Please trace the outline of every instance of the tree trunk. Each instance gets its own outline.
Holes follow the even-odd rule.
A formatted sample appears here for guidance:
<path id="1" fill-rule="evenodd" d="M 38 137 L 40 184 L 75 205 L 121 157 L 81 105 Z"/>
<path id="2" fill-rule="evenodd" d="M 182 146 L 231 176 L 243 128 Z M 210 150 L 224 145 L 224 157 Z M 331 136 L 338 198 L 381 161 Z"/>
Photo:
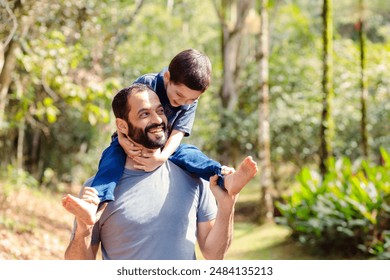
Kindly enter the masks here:
<path id="1" fill-rule="evenodd" d="M 16 62 L 15 51 L 17 47 L 16 43 L 12 39 L 7 50 L 4 55 L 4 64 L 2 70 L 0 74 L 0 126 L 4 121 L 5 115 L 5 109 L 7 105 L 8 101 L 8 93 L 12 80 L 12 74 L 14 70 Z"/>
<path id="2" fill-rule="evenodd" d="M 259 148 L 260 170 L 260 186 L 262 190 L 261 192 L 260 207 L 260 222 L 264 221 L 264 218 L 269 221 L 273 219 L 274 210 L 271 192 L 273 188 L 272 171 L 271 161 L 270 144 L 269 106 L 269 67 L 268 63 L 269 59 L 269 35 L 268 12 L 268 0 L 260 0 L 260 14 L 261 18 L 260 35 L 260 59 L 259 64 L 260 80 L 259 103 L 258 107 L 259 115 Z"/>
<path id="3" fill-rule="evenodd" d="M 25 133 L 25 126 L 26 118 L 25 120 L 24 116 L 18 125 L 18 132 L 17 151 L 17 156 L 16 160 L 17 164 L 17 168 L 18 172 L 22 170 L 23 170 L 24 160 L 23 149 L 24 145 Z"/>
<path id="4" fill-rule="evenodd" d="M 323 104 L 322 117 L 320 129 L 320 163 L 319 168 L 322 175 L 326 174 L 327 168 L 326 163 L 328 158 L 332 156 L 332 143 L 334 136 L 334 125 L 332 115 L 332 106 L 334 93 L 333 90 L 333 32 L 332 11 L 333 7 L 332 0 L 324 0 L 323 9 L 323 23 L 324 27 L 323 32 L 323 78 L 322 82 L 323 92 Z"/>
<path id="5" fill-rule="evenodd" d="M 7 1 L 1 1 L 1 6 L 4 6 L 5 10 L 9 17 L 8 21 L 11 22 L 12 20 L 12 27 L 7 37 L 4 42 L 0 42 L 0 132 L 3 125 L 4 120 L 5 116 L 5 109 L 8 103 L 8 94 L 9 88 L 12 82 L 12 74 L 14 70 L 16 62 L 15 52 L 17 45 L 14 39 L 18 26 L 17 18 L 14 13 L 19 11 L 22 5 L 21 1 L 17 1 L 14 4 L 13 10 L 10 8 Z"/>
<path id="6" fill-rule="evenodd" d="M 236 88 L 237 71 L 238 64 L 237 59 L 241 37 L 238 33 L 234 34 L 224 35 L 223 54 L 223 82 L 220 93 L 223 108 L 232 111 L 235 109 L 238 102 L 238 94 Z M 228 33 L 225 30 L 224 34 Z"/>
<path id="7" fill-rule="evenodd" d="M 238 93 L 236 89 L 236 84 L 240 68 L 239 53 L 243 29 L 245 25 L 245 21 L 252 4 L 252 0 L 243 0 L 239 1 L 233 1 L 235 5 L 233 7 L 229 1 L 223 1 L 222 6 L 219 12 L 222 32 L 222 43 L 223 83 L 220 92 L 223 108 L 231 111 L 235 109 L 238 102 Z M 234 17 L 233 15 L 228 18 L 228 10 L 234 10 L 235 6 L 236 11 Z"/>
<path id="8" fill-rule="evenodd" d="M 41 131 L 37 129 L 35 129 L 32 133 L 32 139 L 30 157 L 31 155 L 31 167 L 30 165 L 31 172 L 37 179 L 41 173 L 38 167 L 39 167 L 39 153 L 40 143 Z"/>
<path id="9" fill-rule="evenodd" d="M 223 111 L 235 111 L 238 103 L 239 95 L 237 88 L 237 80 L 239 75 L 240 65 L 239 55 L 242 35 L 248 13 L 254 0 L 248 0 L 232 1 L 222 0 L 220 5 L 213 1 L 214 6 L 220 21 L 221 31 L 221 47 L 223 70 L 223 81 L 219 92 Z M 232 145 L 231 140 L 227 139 L 228 140 L 220 141 L 218 151 L 220 161 L 224 164 L 237 160 L 234 157 L 237 148 Z M 223 130 L 226 122 L 222 121 L 221 124 Z"/>
<path id="10" fill-rule="evenodd" d="M 362 143 L 361 143 L 363 155 L 367 159 L 369 155 L 368 148 L 368 142 L 367 119 L 367 104 L 368 92 L 366 72 L 365 48 L 366 36 L 365 38 L 364 27 L 365 23 L 364 18 L 364 0 L 360 0 L 359 3 L 360 18 L 359 21 L 359 33 L 360 59 L 361 75 L 360 79 L 361 95 L 361 131 Z"/>

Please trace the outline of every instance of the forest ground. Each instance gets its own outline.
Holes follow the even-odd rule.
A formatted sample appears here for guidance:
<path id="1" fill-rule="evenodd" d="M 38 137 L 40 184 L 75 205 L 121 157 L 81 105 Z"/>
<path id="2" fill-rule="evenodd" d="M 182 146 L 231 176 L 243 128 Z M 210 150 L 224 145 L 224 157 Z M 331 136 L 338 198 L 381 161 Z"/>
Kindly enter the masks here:
<path id="1" fill-rule="evenodd" d="M 61 199 L 62 195 L 23 188 L 19 190 L 11 192 L 3 201 L 0 207 L 0 259 L 12 260 L 13 259 L 29 259 L 40 260 L 63 259 L 63 255 L 69 240 L 73 219 L 72 215 L 68 214 L 61 206 Z"/>

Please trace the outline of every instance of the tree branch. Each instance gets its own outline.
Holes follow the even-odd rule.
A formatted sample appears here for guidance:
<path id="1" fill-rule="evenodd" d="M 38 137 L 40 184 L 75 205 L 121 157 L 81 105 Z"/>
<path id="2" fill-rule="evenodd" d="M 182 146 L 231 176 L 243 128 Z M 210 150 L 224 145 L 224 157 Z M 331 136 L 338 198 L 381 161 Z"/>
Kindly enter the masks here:
<path id="1" fill-rule="evenodd" d="M 131 15 L 128 16 L 126 22 L 121 23 L 122 26 L 127 26 L 131 25 L 137 15 L 141 9 L 144 3 L 144 0 L 138 0 L 135 8 Z M 115 38 L 113 41 L 112 47 L 113 49 L 117 47 L 117 46 L 120 42 L 119 30 L 116 30 L 116 34 L 115 35 L 111 34 L 109 37 L 113 37 Z"/>
<path id="2" fill-rule="evenodd" d="M 228 30 L 228 26 L 225 19 L 224 11 L 224 7 L 223 6 L 220 10 L 215 0 L 212 1 L 214 7 L 220 23 L 224 31 L 226 31 Z"/>
<path id="3" fill-rule="evenodd" d="M 18 26 L 17 19 L 15 15 L 11 9 L 10 9 L 7 1 L 1 0 L 0 1 L 0 2 L 5 8 L 7 12 L 11 18 L 13 23 L 13 28 L 12 26 L 11 32 L 8 36 L 4 43 L 4 44 L 3 48 L 6 49 L 9 44 L 14 36 L 16 32 Z"/>

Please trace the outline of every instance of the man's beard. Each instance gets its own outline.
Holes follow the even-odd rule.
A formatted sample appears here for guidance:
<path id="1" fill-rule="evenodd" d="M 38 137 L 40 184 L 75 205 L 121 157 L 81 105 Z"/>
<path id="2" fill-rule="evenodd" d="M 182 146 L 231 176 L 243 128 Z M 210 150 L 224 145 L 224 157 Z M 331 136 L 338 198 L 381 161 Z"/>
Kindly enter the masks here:
<path id="1" fill-rule="evenodd" d="M 164 122 L 163 122 L 159 124 L 152 124 L 148 126 L 143 130 L 141 128 L 137 128 L 132 125 L 129 121 L 127 121 L 128 127 L 129 128 L 128 135 L 133 141 L 145 147 L 145 148 L 152 149 L 162 148 L 166 144 L 168 137 L 168 130 Z M 148 135 L 149 130 L 153 129 L 159 127 L 163 130 L 163 134 L 160 138 L 156 135 L 155 134 L 155 139 L 151 139 Z"/>

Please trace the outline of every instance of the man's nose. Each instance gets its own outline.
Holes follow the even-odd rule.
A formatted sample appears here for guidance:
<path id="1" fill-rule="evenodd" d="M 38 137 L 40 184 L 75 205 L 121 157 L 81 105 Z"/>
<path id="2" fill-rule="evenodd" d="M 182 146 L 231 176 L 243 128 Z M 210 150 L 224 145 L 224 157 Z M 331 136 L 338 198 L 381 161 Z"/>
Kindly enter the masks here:
<path id="1" fill-rule="evenodd" d="M 159 124 L 163 122 L 163 121 L 160 115 L 156 113 L 155 112 L 152 116 L 152 121 L 153 123 L 157 123 Z"/>

